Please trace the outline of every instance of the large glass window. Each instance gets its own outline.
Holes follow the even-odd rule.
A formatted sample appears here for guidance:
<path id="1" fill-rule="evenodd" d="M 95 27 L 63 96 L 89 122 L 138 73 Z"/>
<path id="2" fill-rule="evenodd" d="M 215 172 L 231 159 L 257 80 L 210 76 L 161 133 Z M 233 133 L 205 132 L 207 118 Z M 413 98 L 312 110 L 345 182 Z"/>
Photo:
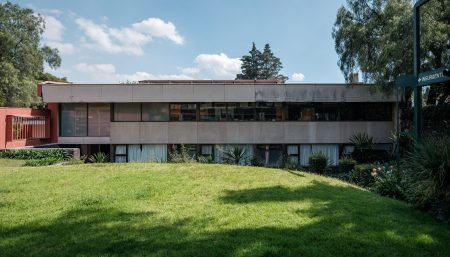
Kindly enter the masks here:
<path id="1" fill-rule="evenodd" d="M 266 166 L 279 167 L 282 165 L 282 158 L 283 154 L 282 147 L 281 145 L 257 145 L 256 152 L 257 158 L 261 160 Z"/>
<path id="2" fill-rule="evenodd" d="M 234 121 L 255 121 L 255 107 L 254 103 L 228 103 L 228 108 L 229 120 Z"/>
<path id="3" fill-rule="evenodd" d="M 127 162 L 127 146 L 125 145 L 116 145 L 115 148 L 115 162 L 119 163 L 123 163 Z"/>
<path id="4" fill-rule="evenodd" d="M 315 106 L 315 119 L 319 121 L 336 121 L 340 120 L 339 111 L 339 104 L 337 103 L 316 103 Z"/>
<path id="5" fill-rule="evenodd" d="M 142 103 L 142 121 L 169 121 L 169 104 L 167 103 Z"/>
<path id="6" fill-rule="evenodd" d="M 341 119 L 344 121 L 364 121 L 366 120 L 365 116 L 365 112 L 367 112 L 367 110 L 362 103 L 343 103 L 340 108 L 341 112 Z"/>
<path id="7" fill-rule="evenodd" d="M 311 121 L 315 120 L 315 109 L 313 105 L 305 103 L 306 104 L 288 104 L 287 109 L 288 107 L 288 120 L 291 121 Z"/>
<path id="8" fill-rule="evenodd" d="M 173 121 L 196 121 L 196 104 L 190 103 L 188 104 L 170 104 L 170 120 Z"/>
<path id="9" fill-rule="evenodd" d="M 139 103 L 115 103 L 114 106 L 114 121 L 141 121 L 141 104 Z"/>
<path id="10" fill-rule="evenodd" d="M 87 104 L 81 103 L 71 103 L 69 104 L 61 104 L 60 125 L 60 135 L 63 137 L 70 137 L 87 136 Z"/>
<path id="11" fill-rule="evenodd" d="M 110 104 L 98 103 L 93 104 L 88 104 L 88 136 L 110 136 Z"/>
<path id="12" fill-rule="evenodd" d="M 298 165 L 299 163 L 299 156 L 300 152 L 299 149 L 299 145 L 287 145 L 287 160 L 289 164 L 294 164 Z"/>
<path id="13" fill-rule="evenodd" d="M 365 103 L 366 115 L 366 120 L 371 121 L 391 121 L 392 119 L 392 104 L 390 103 L 367 103 L 366 105 Z"/>
<path id="14" fill-rule="evenodd" d="M 280 103 L 273 103 L 259 102 L 257 103 L 256 104 L 256 116 L 258 121 L 281 121 L 282 117 L 282 104 Z"/>
<path id="15" fill-rule="evenodd" d="M 227 107 L 226 103 L 203 103 L 199 105 L 200 113 L 200 121 L 223 121 L 227 120 Z"/>

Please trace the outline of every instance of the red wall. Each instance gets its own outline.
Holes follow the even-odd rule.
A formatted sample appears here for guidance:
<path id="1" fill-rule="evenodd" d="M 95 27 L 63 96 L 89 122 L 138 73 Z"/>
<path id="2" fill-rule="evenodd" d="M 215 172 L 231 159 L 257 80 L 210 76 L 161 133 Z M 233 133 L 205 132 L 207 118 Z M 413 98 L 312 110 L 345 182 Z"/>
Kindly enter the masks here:
<path id="1" fill-rule="evenodd" d="M 57 105 L 55 103 L 56 107 L 55 111 L 46 109 L 17 108 L 0 107 L 0 149 L 21 147 L 39 145 L 44 144 L 57 143 L 57 133 L 54 131 L 57 130 Z M 7 123 L 8 115 L 11 119 L 11 115 L 14 116 L 30 117 L 37 116 L 41 116 L 50 117 L 50 126 L 46 127 L 46 129 L 50 130 L 50 134 L 51 138 L 47 139 L 33 139 L 11 140 L 12 136 L 12 129 L 7 127 Z M 53 116 L 56 116 L 56 120 L 55 122 Z"/>

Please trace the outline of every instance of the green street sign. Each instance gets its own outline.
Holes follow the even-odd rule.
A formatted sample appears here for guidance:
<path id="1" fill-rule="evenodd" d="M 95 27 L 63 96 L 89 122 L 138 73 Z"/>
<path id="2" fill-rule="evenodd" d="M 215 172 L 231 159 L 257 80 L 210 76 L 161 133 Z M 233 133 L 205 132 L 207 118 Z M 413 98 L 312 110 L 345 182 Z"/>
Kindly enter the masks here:
<path id="1" fill-rule="evenodd" d="M 395 81 L 396 86 L 399 87 L 412 87 L 416 86 L 417 82 L 417 80 L 415 76 L 413 75 L 400 75 Z"/>
<path id="2" fill-rule="evenodd" d="M 450 81 L 450 68 L 446 67 L 448 68 L 443 68 L 434 70 L 432 71 L 421 73 L 418 76 L 417 82 L 417 86 L 423 86 Z"/>

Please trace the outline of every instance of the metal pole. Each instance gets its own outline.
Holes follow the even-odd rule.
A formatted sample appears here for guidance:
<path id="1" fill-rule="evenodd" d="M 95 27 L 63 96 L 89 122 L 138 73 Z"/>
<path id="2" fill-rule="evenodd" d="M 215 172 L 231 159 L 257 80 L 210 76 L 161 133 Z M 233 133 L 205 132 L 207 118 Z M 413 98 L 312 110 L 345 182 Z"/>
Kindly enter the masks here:
<path id="1" fill-rule="evenodd" d="M 420 8 L 424 3 L 429 1 L 418 1 L 414 7 L 414 11 L 413 15 L 414 19 L 413 28 L 413 35 L 414 43 L 413 41 L 414 49 L 414 75 L 417 79 L 420 72 Z M 420 142 L 420 140 L 422 133 L 422 117 L 421 113 L 422 105 L 422 87 L 417 85 L 414 89 L 414 122 L 415 138 L 416 142 Z"/>

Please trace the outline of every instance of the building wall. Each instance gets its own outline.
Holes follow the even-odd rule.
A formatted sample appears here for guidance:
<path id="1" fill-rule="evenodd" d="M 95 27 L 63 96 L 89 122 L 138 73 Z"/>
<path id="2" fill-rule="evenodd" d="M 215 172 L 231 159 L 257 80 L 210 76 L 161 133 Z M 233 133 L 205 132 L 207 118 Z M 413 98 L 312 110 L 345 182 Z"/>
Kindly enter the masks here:
<path id="1" fill-rule="evenodd" d="M 377 143 L 390 143 L 389 137 L 393 126 L 393 122 L 112 122 L 110 142 L 112 144 L 229 144 L 337 144 L 348 143 L 348 139 L 354 134 L 360 132 L 366 132 L 370 136 L 374 137 Z M 89 141 L 89 138 L 83 138 L 84 142 Z M 91 140 L 97 142 L 98 139 Z"/>
<path id="2" fill-rule="evenodd" d="M 391 96 L 387 97 L 382 94 L 371 94 L 367 85 L 361 85 L 347 86 L 343 84 L 280 84 L 276 85 L 242 84 L 237 85 L 229 84 L 160 84 L 144 85 L 140 84 L 132 85 L 121 85 L 113 84 L 109 85 L 87 84 L 47 84 L 42 86 L 43 96 L 44 102 L 51 103 L 94 102 L 100 103 L 105 102 L 214 102 L 325 102 L 395 102 L 395 96 Z"/>
<path id="3" fill-rule="evenodd" d="M 55 143 L 55 141 L 52 141 L 51 138 L 43 139 L 30 139 L 12 140 L 12 129 L 10 123 L 11 116 L 32 117 L 41 116 L 46 117 L 50 117 L 50 110 L 44 109 L 18 108 L 0 107 L 0 149 L 4 149 L 21 147 L 39 145 L 44 144 Z M 48 134 L 51 134 L 50 126 L 46 127 Z"/>

